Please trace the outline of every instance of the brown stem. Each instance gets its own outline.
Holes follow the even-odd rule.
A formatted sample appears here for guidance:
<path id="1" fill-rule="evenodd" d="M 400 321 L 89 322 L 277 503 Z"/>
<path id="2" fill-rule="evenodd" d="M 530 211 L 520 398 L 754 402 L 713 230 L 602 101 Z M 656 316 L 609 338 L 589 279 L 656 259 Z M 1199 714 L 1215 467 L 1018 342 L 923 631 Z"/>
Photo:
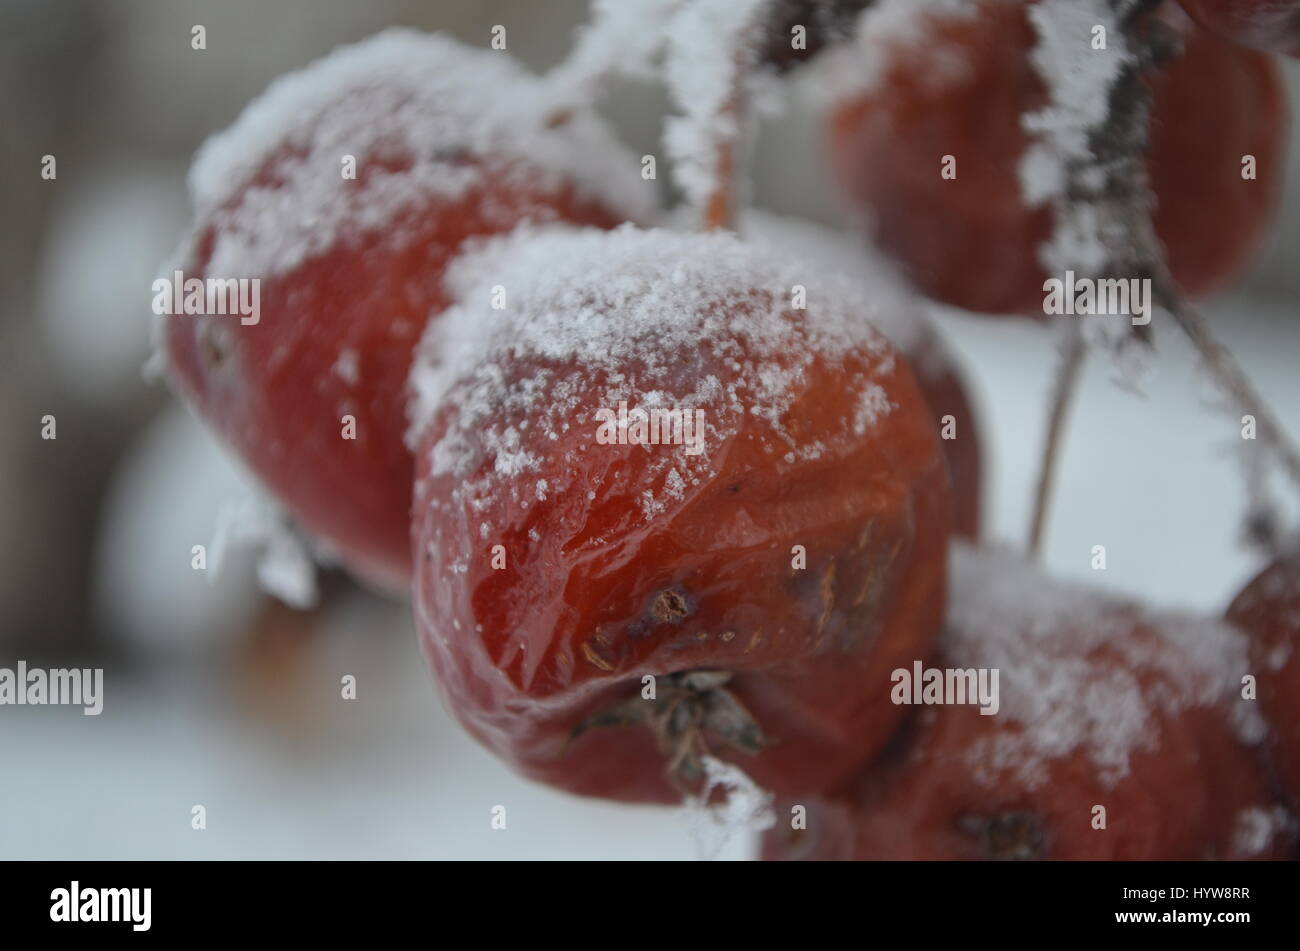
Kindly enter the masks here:
<path id="1" fill-rule="evenodd" d="M 1037 484 L 1028 540 L 1028 549 L 1035 557 L 1040 552 L 1047 512 L 1049 508 L 1057 470 L 1057 461 L 1070 405 L 1079 380 L 1086 353 L 1086 346 L 1078 324 L 1071 322 L 1061 345 L 1061 355 L 1051 396 L 1047 431 L 1040 460 Z"/>
<path id="2" fill-rule="evenodd" d="M 1248 503 L 1243 521 L 1242 540 L 1270 560 L 1281 553 L 1281 544 L 1283 536 L 1279 522 L 1279 515 L 1270 491 L 1268 457 L 1266 451 L 1257 453 L 1240 452 L 1238 456 L 1248 493 Z"/>
<path id="3" fill-rule="evenodd" d="M 1274 454 L 1294 483 L 1300 487 L 1300 454 L 1236 360 L 1214 337 L 1202 316 L 1177 292 L 1151 218 L 1150 190 L 1145 168 L 1151 105 L 1151 87 L 1144 81 L 1143 71 L 1162 67 L 1175 52 L 1179 40 L 1170 28 L 1145 18 L 1157 5 L 1157 0 L 1108 0 L 1136 54 L 1134 63 L 1121 72 L 1111 88 L 1107 120 L 1090 134 L 1090 155 L 1066 168 L 1071 187 L 1055 204 L 1060 221 L 1087 205 L 1098 222 L 1097 233 L 1108 235 L 1106 271 L 1151 277 L 1160 307 L 1170 313 L 1198 353 L 1217 384 L 1245 412 L 1255 417 L 1257 438 Z M 1057 444 L 1082 361 L 1084 343 L 1075 328 L 1064 343 L 1062 362 L 1054 392 L 1029 537 L 1031 552 L 1040 548 L 1046 509 L 1052 492 Z M 1130 337 L 1110 343 L 1118 353 L 1132 344 L 1150 345 L 1150 327 L 1134 327 Z M 1266 534 L 1270 526 L 1257 527 L 1265 506 L 1255 500 L 1247 516 L 1247 534 Z M 1072 264 L 1060 259 L 1059 249 L 1048 246 L 1043 263 L 1052 271 Z"/>

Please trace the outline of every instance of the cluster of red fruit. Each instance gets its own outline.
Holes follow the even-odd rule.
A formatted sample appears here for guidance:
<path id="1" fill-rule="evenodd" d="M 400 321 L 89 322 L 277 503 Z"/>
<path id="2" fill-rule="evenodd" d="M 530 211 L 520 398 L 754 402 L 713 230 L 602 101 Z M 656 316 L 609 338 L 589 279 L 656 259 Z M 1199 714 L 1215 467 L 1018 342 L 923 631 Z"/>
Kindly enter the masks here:
<path id="1" fill-rule="evenodd" d="M 1042 315 L 1045 274 L 1036 252 L 1053 229 L 1053 209 L 1026 203 L 1019 170 L 1030 140 L 1021 118 L 1047 106 L 1047 90 L 1030 56 L 1036 40 L 1024 0 L 974 0 L 968 5 L 941 5 L 942 12 L 914 14 L 922 25 L 892 38 L 887 48 L 862 50 L 879 60 L 857 90 L 851 76 L 833 105 L 829 131 L 833 169 L 841 186 L 863 213 L 863 225 L 875 243 L 896 260 L 919 289 L 936 300 L 979 313 Z M 1223 40 L 1252 38 L 1250 8 L 1272 8 L 1289 25 L 1269 38 L 1300 46 L 1300 3 L 1184 0 L 1189 11 L 1221 30 L 1221 35 L 1197 27 L 1169 3 L 1152 14 L 1180 36 L 1183 49 L 1149 79 L 1153 99 L 1147 169 L 1155 199 L 1154 224 L 1173 277 L 1184 293 L 1195 296 L 1219 287 L 1245 265 L 1263 235 L 1279 191 L 1286 118 L 1285 92 L 1271 56 Z M 940 155 L 955 159 L 955 177 L 937 174 Z M 1104 55 L 1081 37 L 1079 56 Z M 1255 159 L 1250 175 L 1243 175 L 1243 158 Z"/>
<path id="2" fill-rule="evenodd" d="M 1267 575 L 1234 608 L 1234 619 L 1259 632 L 1253 664 L 1233 628 L 1158 619 L 1072 591 L 1053 592 L 1020 565 L 949 543 L 978 535 L 980 462 L 976 426 L 959 377 L 908 291 L 865 252 L 812 227 L 751 214 L 736 234 L 659 229 L 638 166 L 589 109 L 549 107 L 545 87 L 498 52 L 468 49 L 445 38 L 393 31 L 341 51 L 278 84 L 200 154 L 191 179 L 199 219 L 173 267 L 192 277 L 258 277 L 263 319 L 247 326 L 218 317 L 165 317 L 164 343 L 171 379 L 307 528 L 365 580 L 412 593 L 419 634 L 446 702 L 476 737 L 526 775 L 577 793 L 634 801 L 675 801 L 696 787 L 710 758 L 732 761 L 780 799 L 807 809 L 807 829 L 772 832 L 767 852 L 882 857 L 1158 857 L 1275 855 L 1285 848 L 1287 821 L 1253 748 L 1267 735 L 1280 763 L 1300 761 L 1300 623 L 1300 570 L 1289 588 Z M 934 37 L 965 45 L 978 68 L 946 87 L 916 81 L 931 73 L 909 47 L 892 50 L 883 85 L 831 119 L 833 153 L 851 194 L 876 208 L 876 230 L 927 292 L 973 306 L 1017 309 L 1044 223 L 1011 195 L 1019 116 L 1038 96 L 1026 64 L 1028 34 L 934 19 Z M 1206 286 L 1260 218 L 1222 188 L 1223 170 L 1189 170 L 1184 158 L 1215 162 L 1245 142 L 1274 151 L 1280 98 L 1265 60 L 1196 43 L 1163 83 L 1172 148 L 1189 150 L 1156 177 L 1163 213 L 1217 223 L 1186 238 L 1183 281 Z M 892 699 L 892 672 L 918 661 L 1011 671 L 1002 716 L 958 706 L 918 715 Z M 598 439 L 597 413 L 623 406 L 664 415 L 661 440 Z M 967 195 L 924 180 L 909 152 L 969 148 Z M 1246 672 L 1256 674 L 1272 730 L 1231 698 Z M 1211 112 L 1193 104 L 1204 73 L 1231 90 L 1232 103 Z M 974 255 L 1012 238 L 1024 254 Z M 973 118 L 971 96 L 995 105 Z M 1278 770 L 1297 796 L 1300 776 Z"/>

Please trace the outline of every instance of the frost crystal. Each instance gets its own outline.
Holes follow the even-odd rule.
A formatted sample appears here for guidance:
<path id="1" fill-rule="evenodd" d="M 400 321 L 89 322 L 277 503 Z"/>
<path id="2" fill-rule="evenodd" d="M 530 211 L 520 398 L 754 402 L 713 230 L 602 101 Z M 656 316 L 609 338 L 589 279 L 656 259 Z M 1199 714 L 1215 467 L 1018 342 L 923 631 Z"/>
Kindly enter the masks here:
<path id="1" fill-rule="evenodd" d="M 315 565 L 304 540 L 295 533 L 283 512 L 269 501 L 245 500 L 237 504 L 226 505 L 219 514 L 209 550 L 209 580 L 214 579 L 219 573 L 227 551 L 237 547 L 262 549 L 257 568 L 259 582 L 263 589 L 290 606 L 301 609 L 313 607 L 318 599 Z"/>
<path id="2" fill-rule="evenodd" d="M 673 160 L 676 177 L 690 204 L 702 208 L 717 189 L 717 143 L 740 135 L 743 116 L 729 105 L 737 93 L 736 85 L 746 74 L 745 65 L 754 55 L 756 29 L 770 4 L 768 0 L 697 0 L 684 6 L 671 22 L 665 71 L 670 94 L 682 115 L 670 117 L 665 126 L 664 143 Z"/>
<path id="3" fill-rule="evenodd" d="M 551 109 L 565 110 L 576 102 L 585 103 L 593 99 L 598 87 L 614 75 L 643 79 L 655 78 L 654 65 L 666 42 L 666 25 L 685 0 L 593 0 L 589 22 L 580 29 L 572 52 L 545 80 L 552 98 Z"/>
<path id="4" fill-rule="evenodd" d="M 1107 122 L 1111 91 L 1122 70 L 1134 61 L 1109 0 L 1043 0 L 1027 8 L 1027 14 L 1037 30 L 1038 41 L 1030 57 L 1048 92 L 1049 103 L 1045 108 L 1022 118 L 1026 131 L 1039 140 L 1030 150 L 1021 165 L 1022 190 L 1028 204 L 1035 205 L 1064 196 L 1069 165 L 1093 162 L 1090 137 Z M 1094 27 L 1106 29 L 1106 49 L 1091 49 L 1090 40 Z M 1052 271 L 1081 266 L 1079 261 L 1045 262 Z"/>
<path id="5" fill-rule="evenodd" d="M 463 45 L 443 35 L 393 29 L 335 51 L 302 70 L 277 79 L 227 130 L 208 140 L 197 155 L 188 180 L 199 223 L 191 243 L 210 225 L 215 231 L 210 273 L 237 276 L 279 274 L 359 233 L 382 229 L 399 247 L 404 237 L 400 214 L 432 195 L 454 198 L 483 180 L 483 164 L 465 159 L 484 156 L 511 162 L 521 188 L 534 189 L 566 183 L 635 219 L 650 213 L 648 192 L 640 188 L 636 160 L 619 146 L 590 110 L 573 110 L 560 130 L 547 127 L 546 86 L 507 57 Z M 347 158 L 355 159 L 355 177 L 344 177 Z"/>
<path id="6" fill-rule="evenodd" d="M 1151 260 L 1156 244 L 1147 207 L 1148 199 L 1142 154 L 1145 146 L 1148 110 L 1128 102 L 1111 112 L 1117 93 L 1131 95 L 1140 104 L 1142 92 L 1128 93 L 1123 83 L 1133 83 L 1140 63 L 1138 51 L 1130 47 L 1123 18 L 1137 6 L 1136 0 L 1042 0 L 1025 8 L 1038 37 L 1030 58 L 1049 95 L 1046 107 L 1022 117 L 1023 128 L 1033 139 L 1019 166 L 1022 194 L 1028 206 L 1051 204 L 1055 220 L 1053 233 L 1038 249 L 1038 261 L 1050 276 L 1076 269 L 1089 278 L 1147 273 L 1155 262 Z M 1128 321 L 1089 319 L 1080 324 L 1084 339 L 1123 358 L 1135 338 Z M 1116 365 L 1130 386 L 1136 386 L 1143 362 L 1122 358 Z"/>
<path id="7" fill-rule="evenodd" d="M 871 321 L 896 299 L 887 283 L 877 285 L 723 233 L 682 234 L 625 227 L 612 232 L 557 227 L 528 229 L 485 243 L 452 266 L 447 282 L 460 302 L 429 326 L 412 370 L 411 445 L 444 406 L 455 407 L 444 434 L 430 449 L 430 472 L 458 476 L 455 496 L 473 506 L 536 499 L 536 480 L 564 460 L 549 459 L 551 452 L 586 453 L 588 446 L 548 449 L 574 426 L 588 426 L 595 442 L 597 408 L 658 406 L 704 413 L 700 454 L 647 453 L 647 486 L 637 488 L 639 506 L 647 519 L 685 498 L 687 488 L 713 476 L 712 460 L 736 437 L 768 439 L 800 459 L 817 458 L 828 450 L 816 440 L 795 438 L 782 422 L 810 367 L 842 364 L 851 352 L 862 368 L 845 374 L 845 403 L 857 402 L 858 415 L 842 421 L 845 436 L 863 436 L 892 409 L 877 381 L 893 369 L 893 349 Z M 511 287 L 511 309 L 491 311 L 486 289 L 498 282 Z M 790 288 L 799 282 L 809 289 L 806 312 L 790 307 Z M 551 480 L 546 495 L 563 498 L 571 486 Z M 711 370 L 725 366 L 731 377 L 725 385 Z M 620 490 L 614 475 L 604 491 Z"/>
<path id="8" fill-rule="evenodd" d="M 1276 838 L 1290 830 L 1295 825 L 1289 814 L 1281 807 L 1266 809 L 1259 807 L 1251 807 L 1241 811 L 1237 816 L 1234 831 L 1234 850 L 1242 856 L 1258 855 L 1266 850 Z"/>
<path id="9" fill-rule="evenodd" d="M 1018 556 L 955 544 L 950 559 L 951 596 L 945 650 L 954 666 L 1000 669 L 1001 714 L 1023 729 L 1014 735 L 1005 732 L 969 752 L 981 778 L 992 782 L 1000 771 L 1012 771 L 1032 789 L 1046 778 L 1045 763 L 1081 749 L 1089 756 L 1104 782 L 1115 783 L 1128 774 L 1130 752 L 1151 748 L 1159 740 L 1152 727 L 1166 716 L 1191 707 L 1229 705 L 1234 726 L 1244 743 L 1260 741 L 1263 725 L 1253 704 L 1239 699 L 1239 677 L 1249 668 L 1244 637 L 1230 625 L 1211 619 L 1143 612 L 1136 606 L 1108 599 L 1085 588 L 1049 580 Z M 1158 683 L 1160 687 L 1144 689 L 1138 677 Z M 1118 655 L 1124 663 L 1116 664 L 1107 654 Z"/>
<path id="10" fill-rule="evenodd" d="M 706 755 L 701 760 L 705 773 L 705 783 L 700 795 L 687 797 L 681 810 L 702 859 L 714 859 L 735 835 L 765 831 L 775 826 L 776 818 L 772 805 L 774 796 L 760 787 L 739 767 Z M 725 791 L 725 800 L 710 805 L 711 795 L 718 789 Z"/>

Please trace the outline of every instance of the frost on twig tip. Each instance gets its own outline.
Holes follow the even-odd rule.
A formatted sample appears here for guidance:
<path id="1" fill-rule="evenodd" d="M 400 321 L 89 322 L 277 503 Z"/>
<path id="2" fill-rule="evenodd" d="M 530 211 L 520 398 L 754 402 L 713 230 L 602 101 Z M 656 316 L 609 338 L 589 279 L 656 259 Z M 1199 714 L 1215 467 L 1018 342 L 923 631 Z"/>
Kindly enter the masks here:
<path id="1" fill-rule="evenodd" d="M 666 119 L 664 145 L 673 163 L 675 176 L 690 205 L 697 209 L 704 228 L 733 227 L 736 209 L 741 197 L 736 193 L 746 149 L 747 98 L 758 55 L 758 44 L 772 0 L 688 0 L 669 24 L 667 52 L 664 65 L 669 92 L 679 113 Z"/>
<path id="2" fill-rule="evenodd" d="M 237 548 L 259 548 L 257 575 L 261 588 L 293 608 L 307 609 L 315 606 L 319 597 L 315 565 L 307 544 L 294 530 L 283 513 L 269 502 L 249 499 L 224 506 L 219 513 L 209 552 L 209 577 L 214 578 L 219 574 L 227 552 Z"/>
<path id="3" fill-rule="evenodd" d="M 715 858 L 735 835 L 772 829 L 776 822 L 772 794 L 761 788 L 740 768 L 711 756 L 703 756 L 700 761 L 705 771 L 705 784 L 698 795 L 687 797 L 682 812 L 701 857 L 707 859 Z M 710 804 L 712 793 L 720 789 L 726 793 L 722 802 Z"/>

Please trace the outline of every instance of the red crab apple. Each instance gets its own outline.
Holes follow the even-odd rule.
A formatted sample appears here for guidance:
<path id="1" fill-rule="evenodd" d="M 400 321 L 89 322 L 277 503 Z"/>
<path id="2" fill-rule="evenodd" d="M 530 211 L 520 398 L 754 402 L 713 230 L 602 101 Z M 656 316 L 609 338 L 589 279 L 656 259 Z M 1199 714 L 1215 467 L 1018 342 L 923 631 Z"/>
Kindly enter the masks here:
<path id="1" fill-rule="evenodd" d="M 883 305 L 876 308 L 873 318 L 876 325 L 905 356 L 930 407 L 952 480 L 953 533 L 974 541 L 979 535 L 982 501 L 982 453 L 979 425 L 963 374 L 916 297 L 899 281 L 890 265 L 854 236 L 835 232 L 804 221 L 752 210 L 745 213 L 739 233 L 745 238 L 797 259 L 807 260 L 819 271 L 831 267 L 866 284 L 864 292 Z"/>
<path id="2" fill-rule="evenodd" d="M 633 801 L 675 801 L 700 778 L 708 756 L 733 762 L 763 787 L 785 792 L 822 790 L 842 782 L 888 740 L 903 712 L 889 701 L 889 672 L 905 658 L 928 652 L 942 615 L 950 486 L 929 409 L 905 360 L 872 323 L 879 305 L 858 284 L 720 233 L 690 235 L 625 227 L 609 233 L 588 229 L 517 233 L 453 268 L 459 303 L 430 328 L 416 365 L 417 483 L 413 531 L 416 621 L 442 696 L 469 731 L 523 774 L 576 793 Z M 493 286 L 506 290 L 506 309 L 490 309 Z M 807 286 L 806 309 L 792 305 L 792 288 Z"/>
<path id="3" fill-rule="evenodd" d="M 1293 808 L 1300 809 L 1300 554 L 1288 554 L 1277 559 L 1247 585 L 1228 608 L 1227 619 L 1247 632 L 1250 640 L 1251 672 L 1256 676 L 1259 702 L 1271 729 L 1269 752 L 1271 765 Z"/>
<path id="4" fill-rule="evenodd" d="M 1261 729 L 1246 701 L 1233 693 L 1246 658 L 1241 636 L 1227 625 L 1205 620 L 1153 616 L 1085 591 L 1052 584 L 1012 557 L 954 548 L 949 619 L 934 670 L 1000 670 L 996 713 L 960 702 L 920 707 L 885 755 L 837 794 L 788 804 L 778 815 L 783 820 L 802 804 L 804 829 L 787 820 L 766 834 L 763 852 L 768 859 L 1037 859 L 1109 860 L 1277 858 L 1285 856 L 1291 841 L 1290 819 L 1273 798 L 1252 744 Z"/>
<path id="5" fill-rule="evenodd" d="M 413 462 L 403 442 L 406 379 L 415 344 L 428 319 L 448 305 L 442 273 L 467 239 L 508 231 L 523 221 L 562 220 L 605 227 L 646 214 L 636 165 L 592 114 L 579 109 L 557 128 L 545 123 L 541 85 L 499 52 L 471 49 L 442 36 L 394 30 L 335 52 L 305 69 L 280 79 L 227 130 L 202 147 L 190 176 L 197 218 L 174 266 L 187 279 L 256 278 L 260 283 L 260 313 L 255 320 L 210 316 L 164 316 L 163 341 L 173 383 L 285 504 L 300 523 L 334 549 L 353 571 L 387 588 L 405 589 L 409 576 L 409 517 Z"/>
<path id="6" fill-rule="evenodd" d="M 965 8 L 915 6 L 913 27 L 862 49 L 861 81 L 847 75 L 828 119 L 828 147 L 834 174 L 872 240 L 897 260 L 916 285 L 929 297 L 976 312 L 1042 315 L 1045 274 L 1036 253 L 1054 226 L 1050 207 L 1029 207 L 1022 196 L 1020 166 L 1030 142 L 1021 118 L 1046 106 L 1047 92 L 1029 57 L 1037 39 L 1022 0 L 979 0 Z M 1222 285 L 1244 267 L 1263 234 L 1278 196 L 1286 112 L 1284 91 L 1275 64 L 1264 54 L 1235 47 L 1189 24 L 1182 52 L 1149 78 L 1154 97 L 1147 167 L 1156 201 L 1154 222 L 1174 279 L 1187 295 L 1202 295 Z M 941 175 L 943 156 L 955 159 L 955 178 Z M 1255 177 L 1243 177 L 1243 157 L 1253 156 Z M 1090 49 L 1084 36 L 1079 56 L 1107 55 Z"/>
<path id="7" fill-rule="evenodd" d="M 1260 50 L 1300 57 L 1300 3 L 1295 0 L 1180 0 L 1182 6 L 1200 25 L 1234 43 Z"/>

